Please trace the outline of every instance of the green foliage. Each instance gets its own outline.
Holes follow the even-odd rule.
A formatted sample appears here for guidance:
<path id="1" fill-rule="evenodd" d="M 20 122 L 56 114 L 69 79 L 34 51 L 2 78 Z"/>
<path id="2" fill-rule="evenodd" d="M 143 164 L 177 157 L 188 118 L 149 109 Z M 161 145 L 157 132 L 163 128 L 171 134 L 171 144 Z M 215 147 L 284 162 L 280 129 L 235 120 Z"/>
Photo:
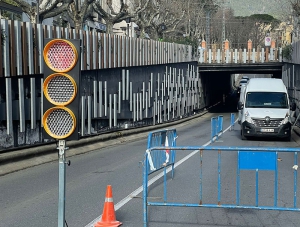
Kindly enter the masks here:
<path id="1" fill-rule="evenodd" d="M 1 0 L 1 1 L 6 3 L 9 4 L 16 6 L 20 6 L 13 0 Z"/>
<path id="2" fill-rule="evenodd" d="M 282 52 L 282 57 L 290 61 L 291 59 L 292 61 L 292 56 L 293 48 L 291 44 L 289 45 L 285 45 L 287 46 L 283 47 Z"/>

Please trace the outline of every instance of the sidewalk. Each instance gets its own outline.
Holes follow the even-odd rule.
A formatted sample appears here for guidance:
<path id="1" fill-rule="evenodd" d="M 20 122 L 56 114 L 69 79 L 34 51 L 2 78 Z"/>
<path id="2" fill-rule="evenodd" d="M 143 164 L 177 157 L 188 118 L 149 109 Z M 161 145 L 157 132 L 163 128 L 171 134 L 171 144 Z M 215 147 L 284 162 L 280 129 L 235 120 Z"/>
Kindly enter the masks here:
<path id="1" fill-rule="evenodd" d="M 182 123 L 196 119 L 202 116 L 208 112 L 205 110 L 200 113 L 194 115 L 190 117 L 179 120 L 172 122 L 150 126 L 142 127 L 140 128 L 128 129 L 121 131 L 98 135 L 99 136 L 93 136 L 76 141 L 67 141 L 67 146 L 69 148 L 66 152 L 66 158 L 76 155 L 83 154 L 88 152 L 106 147 L 115 145 L 143 138 L 147 138 L 149 132 L 165 128 L 169 128 L 174 125 L 182 124 Z M 58 156 L 56 146 L 56 144 L 48 144 L 34 147 L 12 150 L 8 152 L 0 154 L 0 161 L 1 165 L 0 172 L 0 176 L 42 164 L 58 160 Z"/>

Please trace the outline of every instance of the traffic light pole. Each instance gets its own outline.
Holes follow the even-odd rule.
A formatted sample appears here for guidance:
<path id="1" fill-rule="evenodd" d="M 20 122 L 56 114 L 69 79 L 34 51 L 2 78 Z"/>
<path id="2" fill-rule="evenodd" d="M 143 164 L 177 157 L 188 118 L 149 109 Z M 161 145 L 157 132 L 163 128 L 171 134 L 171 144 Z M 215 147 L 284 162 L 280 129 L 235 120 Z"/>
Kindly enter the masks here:
<path id="1" fill-rule="evenodd" d="M 59 190 L 58 209 L 58 227 L 64 227 L 65 219 L 65 202 L 66 174 L 66 163 L 65 158 L 66 142 L 65 140 L 58 140 L 58 145 L 57 149 L 60 151 L 58 152 L 59 158 Z"/>

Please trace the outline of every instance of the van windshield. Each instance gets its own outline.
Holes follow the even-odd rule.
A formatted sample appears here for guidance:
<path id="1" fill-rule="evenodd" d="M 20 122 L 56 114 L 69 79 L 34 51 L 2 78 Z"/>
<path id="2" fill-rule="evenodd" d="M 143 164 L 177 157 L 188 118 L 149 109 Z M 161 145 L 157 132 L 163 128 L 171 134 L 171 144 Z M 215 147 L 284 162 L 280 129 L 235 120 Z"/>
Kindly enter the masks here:
<path id="1" fill-rule="evenodd" d="M 248 92 L 246 96 L 246 100 L 245 107 L 252 108 L 284 108 L 284 109 L 288 108 L 288 102 L 286 93 L 280 92 Z"/>

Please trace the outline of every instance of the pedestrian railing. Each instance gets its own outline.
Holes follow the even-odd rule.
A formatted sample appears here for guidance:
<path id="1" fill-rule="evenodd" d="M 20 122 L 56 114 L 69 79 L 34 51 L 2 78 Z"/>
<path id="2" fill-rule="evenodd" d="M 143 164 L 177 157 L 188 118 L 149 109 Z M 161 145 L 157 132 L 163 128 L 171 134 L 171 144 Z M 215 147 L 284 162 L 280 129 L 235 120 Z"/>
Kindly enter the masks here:
<path id="1" fill-rule="evenodd" d="M 297 181 L 298 155 L 300 148 L 286 148 L 264 147 L 220 147 L 215 146 L 185 147 L 169 147 L 171 151 L 184 152 L 191 151 L 195 154 L 199 153 L 200 158 L 199 183 L 199 190 L 192 188 L 193 192 L 199 192 L 199 199 L 197 203 L 182 203 L 184 195 L 178 197 L 167 199 L 167 186 L 164 182 L 164 196 L 162 202 L 157 202 L 149 201 L 148 192 L 149 194 L 148 181 L 148 168 L 149 158 L 148 154 L 153 152 L 165 154 L 165 147 L 159 147 L 151 147 L 146 151 L 143 179 L 143 191 L 144 227 L 148 226 L 148 206 L 192 207 L 221 208 L 237 208 L 263 210 L 294 211 L 300 211 L 297 201 Z M 229 152 L 234 152 L 237 154 L 236 165 L 236 190 L 233 183 L 233 189 L 222 189 L 222 178 L 228 174 L 226 171 L 222 176 L 222 170 L 226 164 L 221 163 L 221 156 L 225 160 L 225 155 L 229 155 Z M 278 154 L 288 153 L 294 156 L 290 161 L 288 168 L 292 172 L 294 176 L 290 176 L 289 180 L 294 180 L 288 184 L 286 179 L 281 178 L 284 182 L 284 190 L 289 191 L 290 198 L 286 195 L 281 195 L 279 201 L 278 179 L 278 162 L 282 160 L 278 156 Z M 255 197 L 250 201 L 255 201 L 254 204 L 245 204 L 241 202 L 241 181 L 241 177 L 246 175 L 241 174 L 242 171 L 253 171 L 255 178 L 255 193 L 249 193 Z M 204 183 L 209 183 L 209 193 L 212 189 L 211 186 L 212 176 L 215 176 L 214 182 L 217 182 L 217 201 L 214 203 L 208 203 L 204 202 L 203 187 Z M 217 158 L 215 165 L 217 166 L 216 170 L 216 174 L 209 173 L 209 177 L 206 173 L 203 167 L 206 164 L 203 160 L 204 157 L 210 156 L 214 151 Z M 274 195 L 273 203 L 269 201 L 259 201 L 259 186 L 267 187 L 268 196 Z M 269 180 L 275 184 L 259 184 L 259 173 L 267 174 Z M 232 195 L 232 201 L 222 204 L 223 200 L 229 201 L 227 193 Z M 166 180 L 166 174 L 171 169 L 164 167 L 164 177 Z M 232 165 L 226 169 L 234 171 L 232 163 L 227 164 Z M 173 196 L 175 189 L 180 189 L 177 187 L 172 187 Z M 250 181 L 246 176 L 244 181 Z M 287 189 L 287 184 L 292 187 Z M 284 163 L 288 164 L 288 160 Z M 229 187 L 225 183 L 225 187 Z M 235 176 L 230 176 L 231 179 Z M 209 179 L 209 182 L 204 180 Z M 222 196 L 225 197 L 222 201 Z M 281 201 L 284 199 L 288 201 Z M 179 200 L 182 202 L 175 202 Z M 171 182 L 174 183 L 175 179 Z M 213 163 L 209 163 L 211 166 Z M 242 187 L 244 191 L 245 187 Z M 160 198 L 155 196 L 154 198 Z M 280 206 L 278 202 L 280 201 Z"/>

